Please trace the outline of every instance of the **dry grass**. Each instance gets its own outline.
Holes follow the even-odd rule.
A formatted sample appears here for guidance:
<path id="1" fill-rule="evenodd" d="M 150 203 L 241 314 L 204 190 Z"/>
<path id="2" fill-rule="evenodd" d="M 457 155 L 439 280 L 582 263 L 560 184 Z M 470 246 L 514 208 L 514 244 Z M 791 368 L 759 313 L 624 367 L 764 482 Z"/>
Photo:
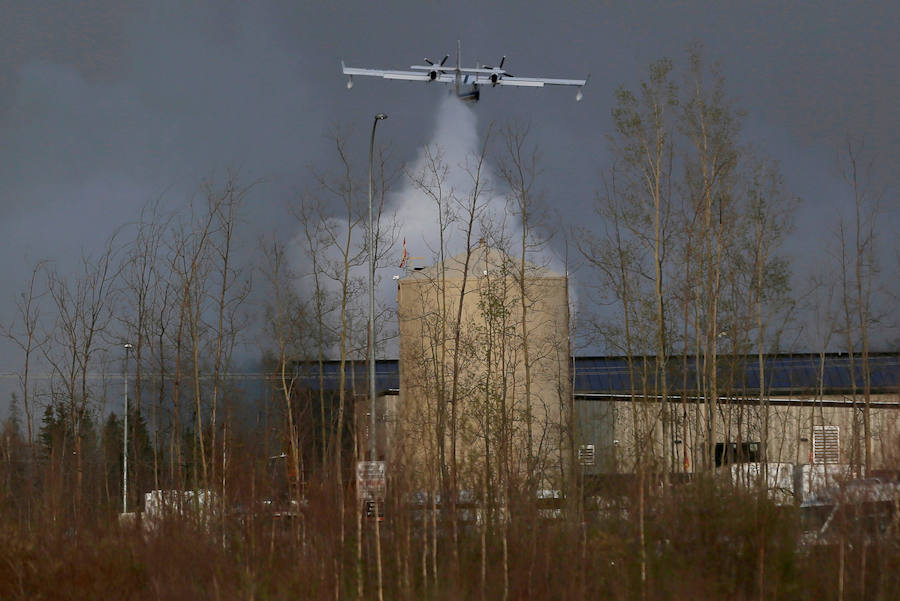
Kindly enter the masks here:
<path id="1" fill-rule="evenodd" d="M 641 599 L 666 600 L 720 599 L 900 599 L 900 541 L 895 523 L 873 538 L 849 519 L 839 526 L 837 539 L 815 546 L 801 546 L 797 508 L 776 507 L 764 498 L 706 480 L 675 487 L 648 500 L 646 519 L 646 579 L 642 585 L 637 517 L 626 497 L 617 510 L 585 511 L 585 520 L 541 520 L 524 507 L 507 523 L 491 523 L 485 538 L 486 582 L 481 581 L 481 524 L 468 524 L 460 530 L 459 565 L 454 565 L 449 527 L 439 524 L 436 583 L 429 549 L 422 572 L 425 529 L 413 511 L 391 502 L 381 527 L 385 599 L 530 599 Z M 373 524 L 364 521 L 362 565 L 357 566 L 355 502 L 347 491 L 343 547 L 340 542 L 340 515 L 332 486 L 310 487 L 309 504 L 300 520 L 274 519 L 263 511 L 235 511 L 209 529 L 199 528 L 190 519 L 172 518 L 150 535 L 139 527 L 119 526 L 113 508 L 99 508 L 84 519 L 40 520 L 38 511 L 23 521 L 21 509 L 4 506 L 0 528 L 0 599 L 357 599 L 357 573 L 363 574 L 363 598 L 376 599 Z M 838 577 L 843 560 L 844 585 L 840 594 Z M 508 541 L 504 562 L 503 537 Z"/>

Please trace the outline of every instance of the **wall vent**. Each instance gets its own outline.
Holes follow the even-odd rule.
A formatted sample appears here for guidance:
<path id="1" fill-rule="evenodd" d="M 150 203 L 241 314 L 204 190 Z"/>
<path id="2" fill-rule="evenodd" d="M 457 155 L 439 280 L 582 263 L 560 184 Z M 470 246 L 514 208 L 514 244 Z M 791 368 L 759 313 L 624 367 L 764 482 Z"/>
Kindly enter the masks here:
<path id="1" fill-rule="evenodd" d="M 583 466 L 593 466 L 595 462 L 595 448 L 593 444 L 587 444 L 579 446 L 578 455 L 579 463 Z"/>
<path id="2" fill-rule="evenodd" d="M 839 463 L 840 458 L 839 431 L 839 426 L 813 426 L 813 463 L 820 464 L 830 464 Z"/>

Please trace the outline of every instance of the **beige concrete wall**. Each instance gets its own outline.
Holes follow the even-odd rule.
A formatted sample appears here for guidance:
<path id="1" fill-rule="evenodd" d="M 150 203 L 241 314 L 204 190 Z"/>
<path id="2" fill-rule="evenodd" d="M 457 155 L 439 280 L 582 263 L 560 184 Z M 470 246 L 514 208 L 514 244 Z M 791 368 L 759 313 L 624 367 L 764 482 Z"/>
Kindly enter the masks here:
<path id="1" fill-rule="evenodd" d="M 838 407 L 815 405 L 813 399 L 799 399 L 809 402 L 811 406 L 773 406 L 770 416 L 770 454 L 779 458 L 774 461 L 789 461 L 797 464 L 809 462 L 813 426 L 839 426 L 840 463 L 853 464 L 863 464 L 865 459 L 863 409 L 863 399 L 858 399 L 856 408 L 847 398 L 838 397 L 834 400 L 842 400 L 848 404 L 843 407 Z M 897 394 L 873 397 L 876 406 L 870 410 L 872 462 L 872 469 L 887 469 L 900 467 L 900 443 L 899 410 L 895 408 L 877 408 L 878 401 L 897 402 Z"/>
<path id="2" fill-rule="evenodd" d="M 813 426 L 839 426 L 840 464 L 864 464 L 863 401 L 859 398 L 855 409 L 847 396 L 825 398 L 822 404 L 811 398 L 772 398 L 769 405 L 767 461 L 804 464 L 810 461 Z M 663 412 L 662 404 L 655 402 L 639 402 L 617 401 L 615 411 L 608 411 L 606 415 L 614 421 L 616 472 L 634 471 L 640 445 L 647 432 L 647 459 L 651 465 L 658 465 L 662 452 L 661 427 L 658 422 Z M 872 469 L 900 469 L 900 408 L 878 405 L 898 402 L 898 395 L 877 395 L 872 398 L 871 418 Z M 675 422 L 674 437 L 681 442 L 672 445 L 675 471 L 683 471 L 685 451 L 689 459 L 688 471 L 702 470 L 705 441 L 706 408 L 703 404 L 687 403 L 688 437 L 684 440 L 681 416 L 683 412 L 681 403 L 669 403 L 669 409 Z M 757 442 L 763 439 L 762 418 L 764 412 L 756 403 L 721 403 L 716 418 L 716 442 Z M 826 406 L 839 401 L 843 406 Z"/>
<path id="3" fill-rule="evenodd" d="M 435 465 L 450 463 L 450 427 L 453 398 L 457 399 L 457 455 L 461 487 L 474 486 L 481 477 L 487 456 L 492 470 L 508 469 L 513 477 L 524 478 L 529 466 L 529 438 L 532 451 L 531 469 L 552 481 L 559 470 L 564 439 L 564 412 L 561 407 L 568 397 L 568 313 L 566 277 L 528 264 L 525 281 L 525 335 L 522 326 L 522 297 L 516 271 L 519 266 L 498 250 L 480 246 L 472 252 L 467 276 L 463 278 L 464 255 L 457 255 L 441 265 L 412 273 L 399 281 L 398 299 L 399 319 L 400 394 L 394 443 L 404 453 L 402 461 L 418 466 L 426 479 L 436 479 Z M 462 302 L 458 345 L 455 336 L 460 297 Z M 529 374 L 526 379 L 525 341 L 527 337 Z M 443 461 L 441 457 L 441 432 L 443 436 Z"/>

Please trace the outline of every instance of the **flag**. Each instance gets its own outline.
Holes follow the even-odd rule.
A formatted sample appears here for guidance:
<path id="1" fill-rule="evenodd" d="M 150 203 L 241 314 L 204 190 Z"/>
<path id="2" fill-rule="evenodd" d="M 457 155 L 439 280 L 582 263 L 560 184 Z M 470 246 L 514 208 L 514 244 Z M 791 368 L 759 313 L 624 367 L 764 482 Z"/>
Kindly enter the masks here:
<path id="1" fill-rule="evenodd" d="M 403 252 L 401 260 L 399 267 L 404 267 L 406 263 L 408 257 L 406 244 L 406 240 L 404 237 L 403 242 Z"/>

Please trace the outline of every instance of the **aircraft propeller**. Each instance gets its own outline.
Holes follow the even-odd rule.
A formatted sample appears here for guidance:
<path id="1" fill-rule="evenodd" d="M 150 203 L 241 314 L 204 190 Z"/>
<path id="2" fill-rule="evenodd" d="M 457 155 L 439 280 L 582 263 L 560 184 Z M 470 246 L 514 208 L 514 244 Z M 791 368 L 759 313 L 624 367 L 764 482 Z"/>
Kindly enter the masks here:
<path id="1" fill-rule="evenodd" d="M 482 65 L 481 68 L 485 69 L 489 69 L 498 71 L 502 71 L 506 58 L 505 54 L 499 62 L 498 66 L 495 68 L 489 65 Z M 492 83 L 492 87 L 496 85 L 500 77 L 500 73 L 493 73 L 490 77 Z M 514 75 L 508 72 L 504 72 L 501 74 L 505 77 L 514 77 Z"/>
<path id="2" fill-rule="evenodd" d="M 446 54 L 437 66 L 442 67 L 448 59 L 450 54 Z M 435 66 L 435 63 L 428 58 L 426 56 L 424 59 L 426 63 L 431 66 Z"/>
<path id="3" fill-rule="evenodd" d="M 505 62 L 506 56 L 504 55 L 501 59 L 498 65 L 497 70 L 502 70 L 503 66 Z M 492 66 L 483 64 L 480 68 L 487 69 L 496 69 Z"/>

